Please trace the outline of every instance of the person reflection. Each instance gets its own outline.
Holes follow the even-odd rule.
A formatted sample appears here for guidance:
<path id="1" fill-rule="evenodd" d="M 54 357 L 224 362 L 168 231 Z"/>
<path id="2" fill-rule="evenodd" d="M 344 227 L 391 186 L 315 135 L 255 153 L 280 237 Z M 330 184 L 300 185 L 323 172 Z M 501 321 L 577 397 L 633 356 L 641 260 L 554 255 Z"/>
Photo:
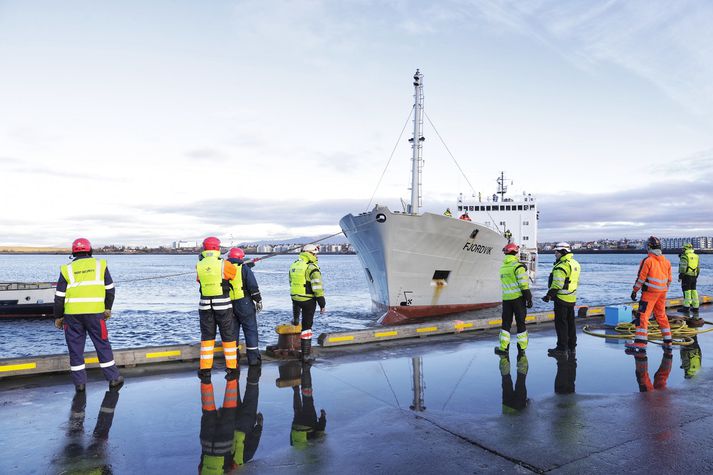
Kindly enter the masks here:
<path id="1" fill-rule="evenodd" d="M 84 424 L 86 409 L 86 391 L 76 392 L 72 400 L 67 433 L 67 441 L 62 454 L 52 462 L 61 466 L 60 473 L 97 473 L 108 474 L 112 473 L 111 466 L 106 460 L 106 444 L 113 421 L 119 397 L 119 391 L 115 388 L 106 392 L 102 401 L 91 441 L 84 448 Z"/>
<path id="2" fill-rule="evenodd" d="M 648 356 L 644 353 L 637 353 L 634 355 L 635 359 L 635 373 L 640 392 L 649 392 L 655 389 L 662 390 L 666 389 L 667 383 L 672 367 L 673 356 L 671 351 L 664 351 L 660 365 L 654 376 L 654 381 L 652 385 L 648 370 Z"/>
<path id="3" fill-rule="evenodd" d="M 326 427 L 326 413 L 324 409 L 320 409 L 320 415 L 319 420 L 317 417 L 313 397 L 313 393 L 311 373 L 311 363 L 302 363 L 301 386 L 301 390 L 298 386 L 293 387 L 293 403 L 294 417 L 292 422 L 290 438 L 290 445 L 301 448 L 306 446 L 308 441 L 318 438 L 323 435 Z"/>
<path id="4" fill-rule="evenodd" d="M 238 399 L 238 404 L 233 441 L 233 461 L 235 466 L 240 466 L 252 460 L 259 444 L 262 433 L 263 425 L 263 415 L 257 411 L 259 395 L 259 381 L 261 374 L 261 366 L 250 366 L 248 372 L 246 389 L 242 403 L 240 400 L 240 393 L 239 388 L 237 393 Z"/>
<path id="5" fill-rule="evenodd" d="M 557 366 L 557 371 L 554 384 L 554 390 L 556 394 L 570 394 L 575 393 L 575 387 L 577 363 L 576 356 L 570 353 L 569 355 L 556 356 Z"/>
<path id="6" fill-rule="evenodd" d="M 201 378 L 200 386 L 202 415 L 200 429 L 200 439 L 202 452 L 198 470 L 201 475 L 220 475 L 233 468 L 232 452 L 237 408 L 238 392 L 238 384 L 237 377 L 239 373 L 233 372 L 227 376 L 223 405 L 219 410 L 215 407 L 214 388 L 209 376 Z"/>
<path id="7" fill-rule="evenodd" d="M 681 347 L 681 367 L 684 371 L 684 378 L 687 379 L 693 378 L 700 370 L 702 361 L 702 354 L 697 335 L 693 336 L 693 344 Z"/>
<path id="8" fill-rule="evenodd" d="M 505 354 L 500 356 L 499 366 L 502 379 L 502 410 L 503 414 L 515 414 L 526 408 L 529 402 L 527 398 L 526 379 L 529 364 L 526 356 L 524 352 L 518 352 L 516 367 L 517 374 L 514 387 L 511 375 L 511 367 L 509 355 Z"/>

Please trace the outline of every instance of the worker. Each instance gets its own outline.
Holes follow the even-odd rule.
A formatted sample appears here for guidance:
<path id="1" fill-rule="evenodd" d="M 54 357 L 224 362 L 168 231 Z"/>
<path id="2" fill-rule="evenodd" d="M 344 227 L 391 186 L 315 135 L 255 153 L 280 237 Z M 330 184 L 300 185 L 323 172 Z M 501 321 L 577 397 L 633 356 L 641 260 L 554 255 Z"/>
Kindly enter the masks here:
<path id="1" fill-rule="evenodd" d="M 471 219 L 466 211 L 458 218 L 461 220 L 467 221 L 471 221 Z"/>
<path id="2" fill-rule="evenodd" d="M 555 247 L 555 261 L 548 282 L 549 292 L 541 299 L 546 302 L 554 300 L 554 320 L 557 337 L 557 343 L 555 348 L 548 349 L 548 356 L 564 356 L 569 352 L 573 357 L 576 353 L 577 339 L 574 312 L 577 296 L 577 291 L 581 268 L 579 263 L 574 259 L 570 245 L 565 242 L 560 242 Z"/>
<path id="3" fill-rule="evenodd" d="M 655 390 L 664 390 L 667 386 L 667 381 L 671 373 L 673 356 L 672 352 L 664 351 L 660 365 L 654 376 L 654 382 L 652 383 L 648 371 L 648 358 L 645 352 L 639 352 L 634 354 L 635 360 L 635 373 L 640 392 L 649 392 Z"/>
<path id="4" fill-rule="evenodd" d="M 451 208 L 447 208 L 443 214 L 444 216 L 448 217 L 452 217 L 452 213 L 450 209 Z"/>
<path id="5" fill-rule="evenodd" d="M 216 326 L 220 331 L 226 367 L 226 379 L 231 379 L 237 377 L 237 350 L 232 308 L 230 294 L 230 282 L 235 278 L 237 271 L 235 265 L 220 258 L 220 240 L 215 237 L 207 237 L 203 242 L 203 250 L 196 265 L 197 279 L 200 289 L 199 315 L 201 335 L 200 360 L 198 375 L 201 379 L 210 377 L 213 361 L 216 332 Z"/>
<path id="6" fill-rule="evenodd" d="M 503 236 L 506 240 L 507 238 L 508 243 L 510 243 L 512 238 L 512 232 L 508 229 L 504 231 Z"/>
<path id="7" fill-rule="evenodd" d="M 554 383 L 554 390 L 556 394 L 570 394 L 575 393 L 576 372 L 577 366 L 576 355 L 559 355 L 555 357 L 557 364 L 557 370 Z"/>
<path id="8" fill-rule="evenodd" d="M 318 263 L 317 255 L 319 248 L 313 244 L 308 244 L 303 247 L 297 260 L 291 265 L 289 273 L 290 290 L 293 309 L 293 325 L 299 325 L 301 316 L 301 357 L 303 361 L 310 361 L 313 318 L 318 304 L 322 315 L 326 310 L 326 304 L 321 273 Z"/>
<path id="9" fill-rule="evenodd" d="M 631 294 L 632 301 L 636 301 L 638 291 L 642 290 L 641 299 L 639 303 L 638 316 L 635 321 L 637 325 L 634 341 L 625 343 L 628 352 L 646 351 L 648 338 L 648 328 L 649 318 L 653 311 L 663 338 L 663 345 L 665 350 L 672 351 L 672 336 L 669 322 L 666 313 L 666 296 L 672 279 L 670 262 L 662 255 L 660 239 L 652 235 L 647 241 L 648 255 L 642 261 L 640 265 L 638 275 Z"/>
<path id="10" fill-rule="evenodd" d="M 237 393 L 238 399 L 238 406 L 235 421 L 235 425 L 233 449 L 233 461 L 236 467 L 251 461 L 257 449 L 261 438 L 263 427 L 263 415 L 257 411 L 259 394 L 259 380 L 261 371 L 259 366 L 252 366 L 248 369 L 247 384 L 244 397 L 241 402 L 239 388 Z"/>
<path id="11" fill-rule="evenodd" d="M 227 380 L 224 394 L 223 405 L 219 410 L 215 405 L 214 390 L 210 378 L 202 377 L 200 386 L 202 414 L 200 428 L 201 456 L 197 472 L 202 475 L 221 475 L 234 469 L 233 454 L 235 420 L 238 406 L 238 381 L 236 377 Z"/>
<path id="12" fill-rule="evenodd" d="M 678 279 L 681 284 L 684 297 L 683 307 L 681 310 L 686 316 L 690 317 L 692 311 L 694 319 L 699 317 L 699 306 L 700 305 L 698 293 L 696 289 L 697 278 L 700 272 L 699 257 L 694 250 L 692 244 L 687 243 L 683 245 L 683 251 L 680 256 L 679 265 L 679 277 Z"/>
<path id="13" fill-rule="evenodd" d="M 702 353 L 698 340 L 698 335 L 692 335 L 693 343 L 689 345 L 681 346 L 681 367 L 684 371 L 684 379 L 692 379 L 701 369 Z"/>
<path id="14" fill-rule="evenodd" d="M 324 433 L 326 426 L 326 413 L 324 409 L 320 409 L 320 416 L 318 420 L 314 404 L 311 371 L 311 365 L 307 364 L 302 364 L 301 389 L 297 386 L 293 386 L 293 405 L 294 415 L 291 427 L 290 440 L 290 444 L 298 448 L 303 448 L 307 446 L 308 441 L 321 437 Z"/>
<path id="15" fill-rule="evenodd" d="M 245 336 L 247 360 L 250 366 L 261 365 L 261 358 L 258 347 L 258 330 L 256 316 L 263 308 L 262 297 L 254 274 L 249 266 L 244 264 L 244 251 L 240 248 L 231 248 L 227 260 L 236 266 L 236 275 L 230 282 L 231 287 L 230 294 L 234 317 L 234 324 L 236 341 L 238 341 L 241 326 Z"/>
<path id="16" fill-rule="evenodd" d="M 508 354 L 510 342 L 510 332 L 514 314 L 517 327 L 517 346 L 519 352 L 524 352 L 528 345 L 528 335 L 525 323 L 528 308 L 532 308 L 532 296 L 529 286 L 529 277 L 525 266 L 518 260 L 519 246 L 511 242 L 503 248 L 504 258 L 500 271 L 500 277 L 502 288 L 502 323 L 499 338 L 499 346 L 495 348 L 495 354 Z"/>
<path id="17" fill-rule="evenodd" d="M 100 368 L 111 389 L 118 391 L 124 383 L 124 379 L 120 374 L 115 363 L 106 325 L 106 321 L 110 318 L 115 295 L 115 287 L 105 260 L 92 257 L 92 245 L 86 238 L 77 238 L 72 245 L 73 260 L 70 264 L 62 265 L 60 274 L 56 287 L 54 306 L 55 326 L 59 329 L 63 329 L 69 353 L 71 376 L 77 392 L 85 391 L 87 379 L 84 355 L 85 343 L 88 334 L 96 350 Z"/>
<path id="18" fill-rule="evenodd" d="M 525 409 L 529 402 L 527 397 L 526 378 L 529 366 L 527 357 L 523 352 L 517 355 L 517 362 L 516 366 L 517 374 L 514 386 L 510 372 L 510 362 L 508 354 L 501 355 L 499 367 L 501 375 L 502 397 L 502 414 L 515 414 Z"/>

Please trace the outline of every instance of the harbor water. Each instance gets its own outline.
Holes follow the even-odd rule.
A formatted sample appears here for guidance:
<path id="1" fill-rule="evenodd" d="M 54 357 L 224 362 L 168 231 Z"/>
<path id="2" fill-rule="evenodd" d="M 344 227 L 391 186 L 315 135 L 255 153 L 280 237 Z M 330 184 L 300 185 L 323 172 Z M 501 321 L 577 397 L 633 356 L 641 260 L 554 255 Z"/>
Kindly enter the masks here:
<path id="1" fill-rule="evenodd" d="M 109 269 L 117 285 L 117 294 L 112 317 L 107 323 L 114 348 L 121 348 L 198 342 L 200 338 L 197 313 L 198 288 L 192 273 L 197 257 L 192 255 L 107 255 Z M 324 279 L 328 312 L 316 316 L 314 328 L 316 333 L 368 328 L 377 325 L 378 314 L 373 312 L 364 274 L 355 255 L 322 255 L 319 260 Z M 599 305 L 627 301 L 643 254 L 588 254 L 575 256 L 583 266 L 578 303 L 585 305 Z M 264 300 L 264 309 L 258 316 L 261 348 L 276 341 L 275 326 L 291 319 L 291 304 L 287 273 L 294 256 L 277 256 L 257 263 L 254 269 Z M 0 320 L 0 358 L 66 353 L 63 333 L 54 328 L 52 319 Z M 67 256 L 49 255 L 1 255 L 0 260 L 0 281 L 57 281 L 60 265 L 68 262 Z M 547 278 L 553 262 L 553 255 L 541 255 L 537 280 L 534 285 L 535 311 L 548 309 L 552 306 L 539 300 L 545 293 Z M 701 275 L 698 282 L 699 294 L 713 294 L 713 256 L 704 254 L 701 258 Z M 676 255 L 667 255 L 673 266 L 674 280 L 669 296 L 681 296 L 681 291 L 675 277 L 678 261 Z M 141 279 L 179 273 L 186 275 L 146 280 Z M 477 312 L 470 312 L 467 318 L 477 318 Z M 88 342 L 88 351 L 93 349 Z"/>

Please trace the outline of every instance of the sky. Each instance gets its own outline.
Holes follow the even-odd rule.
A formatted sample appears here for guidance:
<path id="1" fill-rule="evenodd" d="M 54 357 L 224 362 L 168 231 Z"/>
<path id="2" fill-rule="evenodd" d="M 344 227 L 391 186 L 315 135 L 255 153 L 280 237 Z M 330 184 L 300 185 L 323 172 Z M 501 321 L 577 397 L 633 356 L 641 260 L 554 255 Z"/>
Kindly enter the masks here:
<path id="1" fill-rule="evenodd" d="M 500 171 L 540 201 L 539 240 L 565 240 L 628 237 L 713 235 L 713 3 L 703 0 L 555 1 L 479 0 L 409 1 L 331 0 L 169 1 L 0 1 L 0 245 L 66 246 L 79 235 L 97 244 L 166 245 L 176 240 L 199 240 L 208 234 L 237 242 L 335 233 L 342 215 L 363 211 L 376 202 L 400 209 L 400 199 L 410 198 L 409 116 L 413 101 L 412 77 L 417 67 L 424 75 L 425 110 L 465 174 L 466 181 L 428 122 L 424 130 L 423 210 L 437 212 L 455 204 L 459 192 L 493 194 Z"/>

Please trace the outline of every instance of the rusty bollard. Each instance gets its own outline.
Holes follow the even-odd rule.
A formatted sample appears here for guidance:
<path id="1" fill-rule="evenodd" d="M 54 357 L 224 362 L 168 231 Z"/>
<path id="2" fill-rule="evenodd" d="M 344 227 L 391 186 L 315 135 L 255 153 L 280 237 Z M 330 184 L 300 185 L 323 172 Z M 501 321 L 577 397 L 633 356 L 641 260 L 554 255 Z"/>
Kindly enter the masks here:
<path id="1" fill-rule="evenodd" d="M 266 347 L 266 354 L 272 357 L 286 359 L 299 358 L 301 354 L 300 335 L 302 329 L 301 324 L 295 325 L 289 324 L 281 324 L 276 326 L 275 330 L 278 335 L 278 345 L 271 345 Z"/>

